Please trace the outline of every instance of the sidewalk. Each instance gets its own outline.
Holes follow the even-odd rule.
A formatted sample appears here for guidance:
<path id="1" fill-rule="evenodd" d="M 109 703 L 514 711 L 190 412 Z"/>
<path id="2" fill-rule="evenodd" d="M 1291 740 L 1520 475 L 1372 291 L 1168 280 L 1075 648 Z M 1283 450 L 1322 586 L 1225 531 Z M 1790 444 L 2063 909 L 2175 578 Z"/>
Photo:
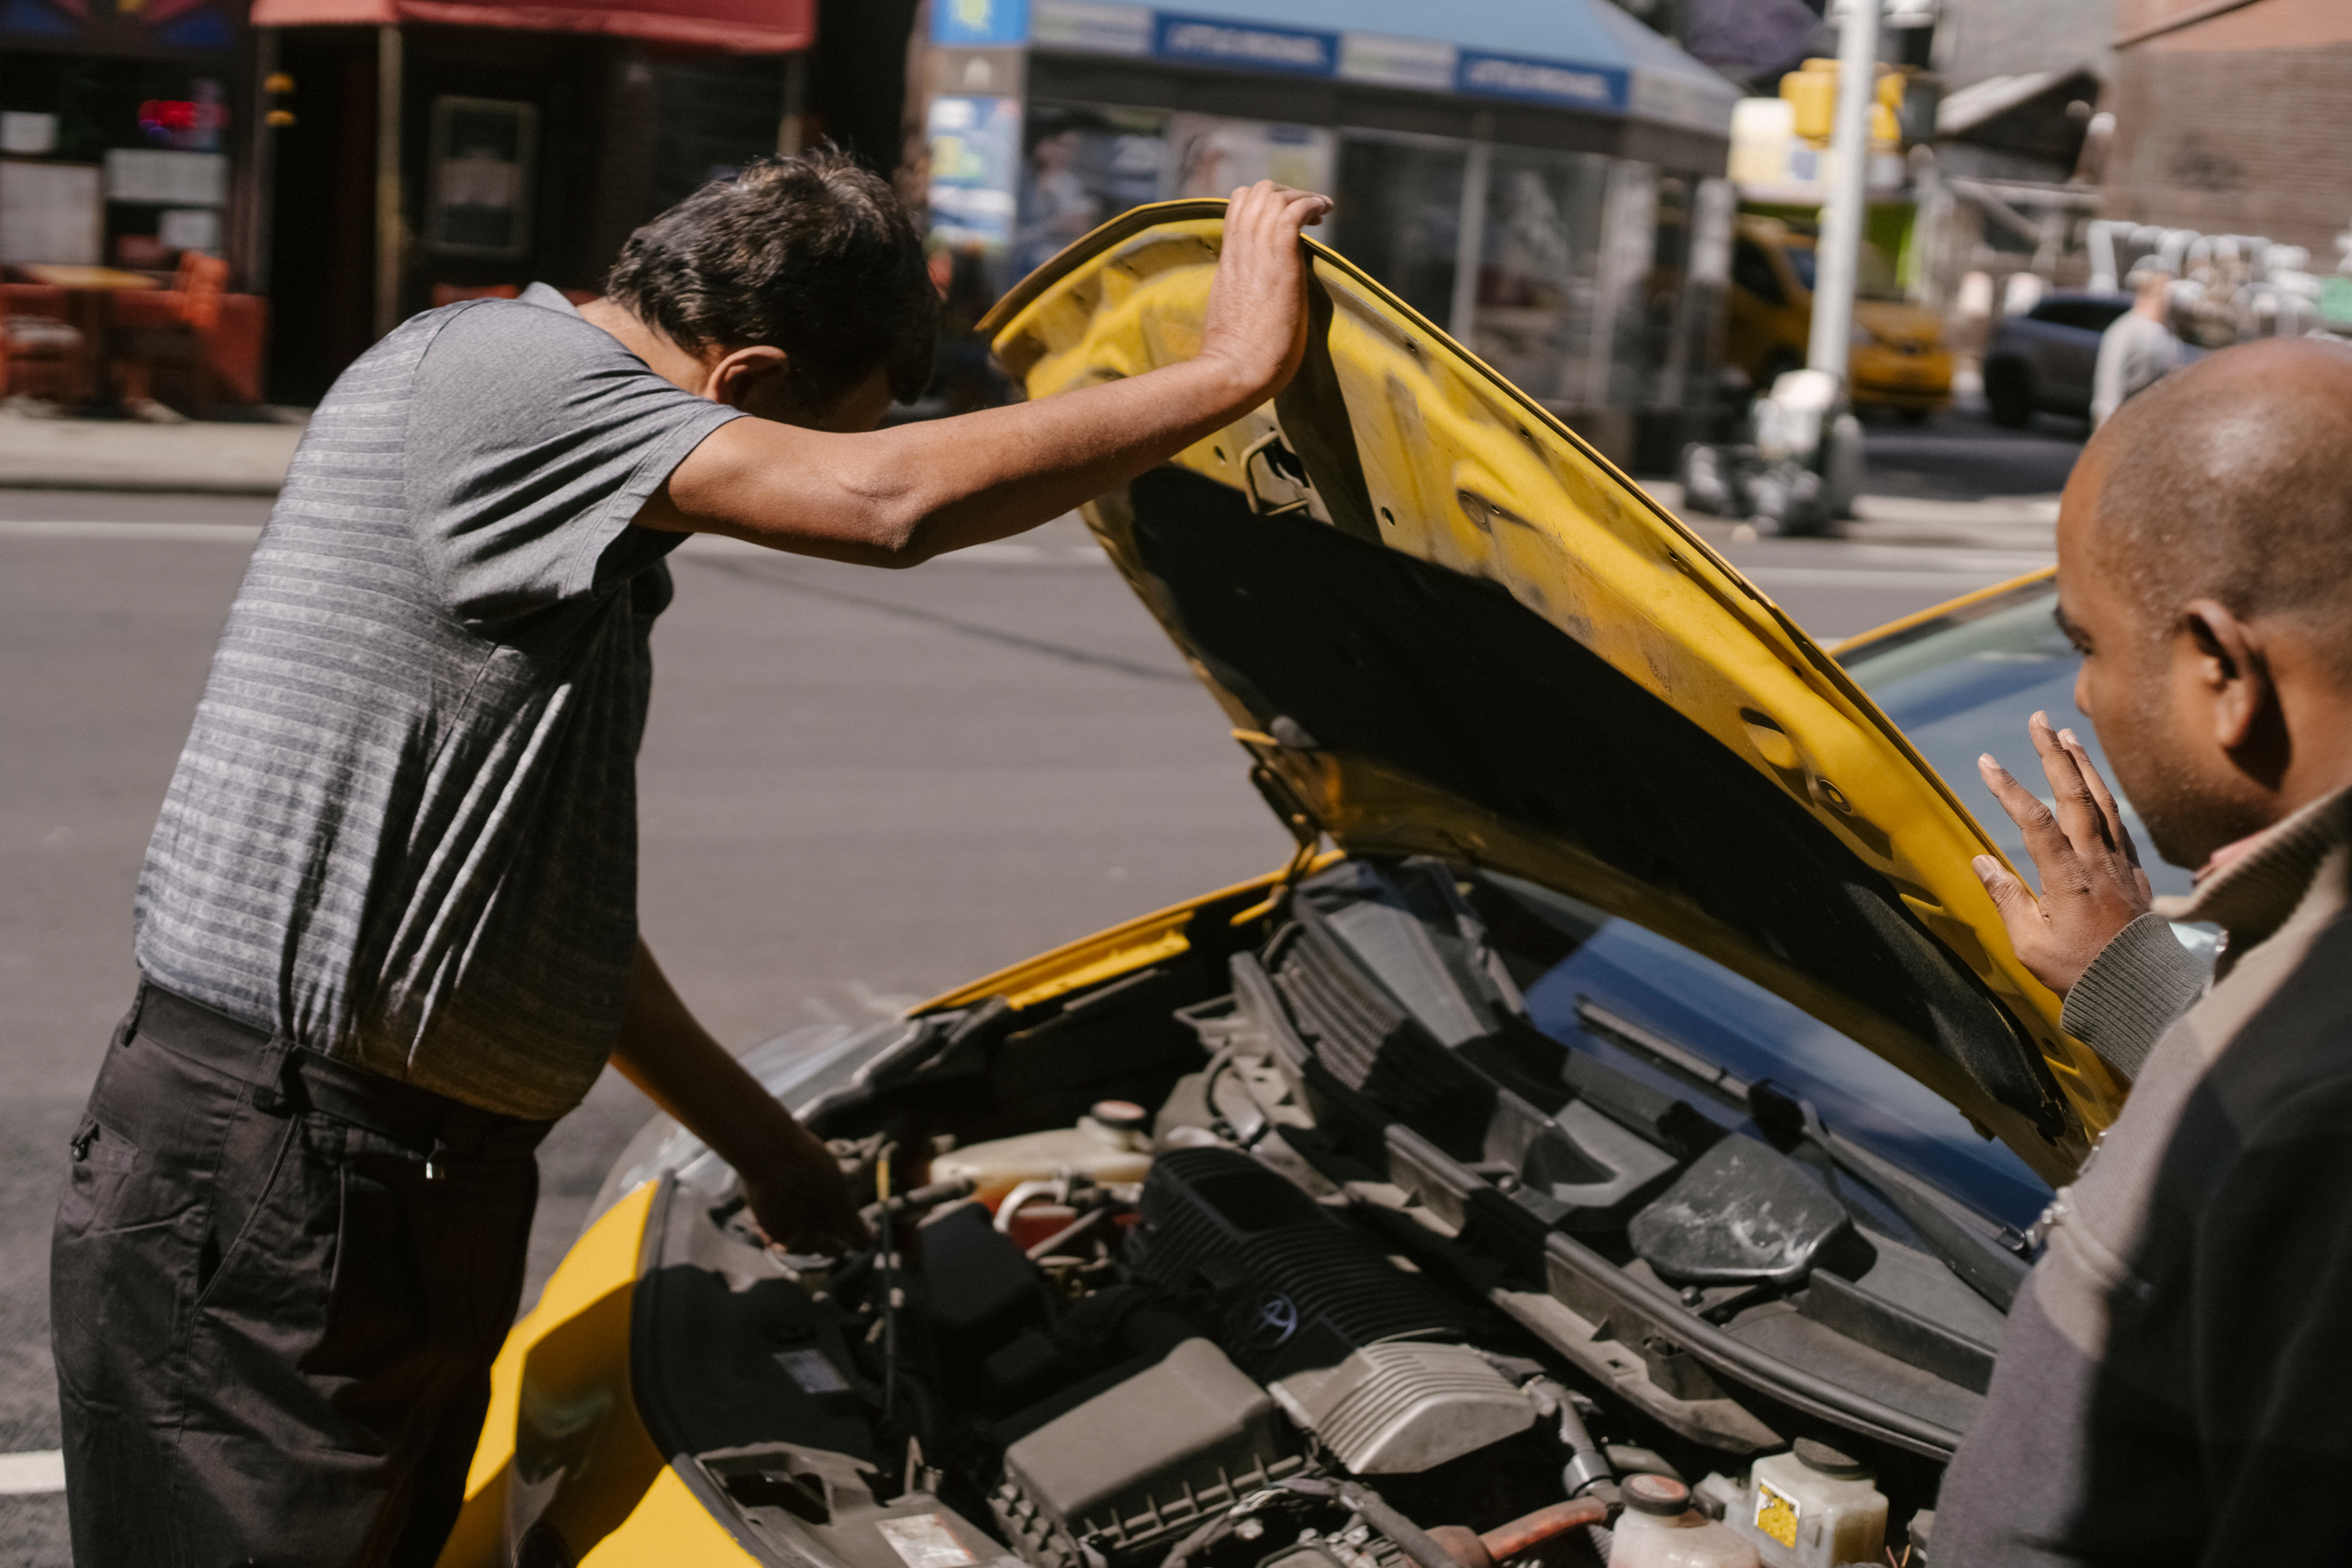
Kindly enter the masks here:
<path id="1" fill-rule="evenodd" d="M 40 418 L 0 412 L 0 489 L 275 495 L 303 431 L 299 423 L 196 422 L 165 426 L 129 421 Z"/>
<path id="2" fill-rule="evenodd" d="M 2054 536 L 2059 498 L 2056 494 L 2002 496 L 1977 499 L 1934 499 L 1864 493 L 1855 499 L 1853 517 L 1832 525 L 1822 538 L 1873 544 L 2019 552 L 2054 559 Z M 1638 480 L 1643 489 L 1715 544 L 1753 542 L 1754 530 L 1733 520 L 1682 511 L 1682 486 L 1669 479 Z"/>

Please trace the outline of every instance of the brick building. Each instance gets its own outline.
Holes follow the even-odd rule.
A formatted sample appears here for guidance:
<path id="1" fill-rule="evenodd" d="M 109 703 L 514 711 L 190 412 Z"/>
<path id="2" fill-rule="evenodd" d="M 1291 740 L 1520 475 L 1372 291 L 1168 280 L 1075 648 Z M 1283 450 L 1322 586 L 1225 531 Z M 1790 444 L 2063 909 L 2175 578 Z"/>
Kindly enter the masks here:
<path id="1" fill-rule="evenodd" d="M 2352 226 L 2352 3 L 2330 0 L 2115 0 L 2115 71 L 2106 105 L 2116 116 L 2116 138 L 2105 169 L 2104 216 L 2217 234 L 2253 235 L 2311 250 L 2315 270 L 2328 271 L 2339 255 L 2337 237 Z"/>

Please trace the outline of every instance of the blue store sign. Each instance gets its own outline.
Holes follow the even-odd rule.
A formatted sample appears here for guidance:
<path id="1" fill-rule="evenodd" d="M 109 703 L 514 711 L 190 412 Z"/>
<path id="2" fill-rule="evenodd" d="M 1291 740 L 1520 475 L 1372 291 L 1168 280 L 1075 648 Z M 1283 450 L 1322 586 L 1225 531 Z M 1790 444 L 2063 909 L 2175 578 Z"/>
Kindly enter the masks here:
<path id="1" fill-rule="evenodd" d="M 1160 58 L 1197 64 L 1323 77 L 1334 75 L 1338 64 L 1339 37 L 1336 33 L 1282 28 L 1221 19 L 1160 13 L 1155 17 L 1154 53 Z"/>
<path id="2" fill-rule="evenodd" d="M 1458 57 L 1455 89 L 1461 93 L 1504 98 L 1589 110 L 1624 112 L 1629 100 L 1629 73 L 1622 68 L 1566 62 L 1520 58 L 1464 50 Z"/>

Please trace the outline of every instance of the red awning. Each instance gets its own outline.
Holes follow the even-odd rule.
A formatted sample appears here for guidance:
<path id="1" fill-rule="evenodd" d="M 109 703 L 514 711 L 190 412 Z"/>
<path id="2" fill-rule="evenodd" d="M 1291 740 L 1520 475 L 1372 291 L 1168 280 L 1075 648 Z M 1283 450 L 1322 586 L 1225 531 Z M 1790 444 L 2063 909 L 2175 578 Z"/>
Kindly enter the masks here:
<path id="1" fill-rule="evenodd" d="M 557 4 L 483 4 L 459 0 L 253 0 L 249 19 L 253 26 L 387 25 L 406 22 L 529 30 L 599 33 L 747 53 L 780 53 L 808 48 L 815 34 L 814 0 L 565 0 Z"/>

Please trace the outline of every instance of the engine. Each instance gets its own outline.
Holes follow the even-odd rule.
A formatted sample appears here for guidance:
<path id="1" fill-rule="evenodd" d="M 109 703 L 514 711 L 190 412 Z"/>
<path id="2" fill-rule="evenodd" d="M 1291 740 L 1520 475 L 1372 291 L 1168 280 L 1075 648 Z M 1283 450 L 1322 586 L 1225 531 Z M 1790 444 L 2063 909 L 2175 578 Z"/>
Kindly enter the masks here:
<path id="1" fill-rule="evenodd" d="M 1526 1430 L 1538 1415 L 1530 1399 L 1467 1342 L 1464 1315 L 1443 1291 L 1398 1266 L 1294 1184 L 1244 1153 L 1222 1148 L 1188 1148 L 1163 1153 L 1144 1183 L 1127 1265 L 1131 1288 L 1159 1297 L 1207 1331 L 1011 1444 L 992 1510 L 1031 1560 L 1060 1568 L 1092 1552 L 1108 1558 L 1141 1555 L 1254 1491 L 1300 1470 L 1307 1435 L 1350 1474 L 1421 1473 Z"/>
<path id="2" fill-rule="evenodd" d="M 1532 1033 L 1448 876 L 1355 871 L 1306 885 L 1292 923 L 1262 946 L 1114 983 L 1034 1022 L 998 1001 L 949 1017 L 908 1061 L 883 1063 L 835 1121 L 835 1147 L 856 1185 L 913 1184 L 877 1250 L 811 1277 L 813 1310 L 835 1315 L 889 1507 L 948 1507 L 1039 1568 L 1591 1568 L 1609 1550 L 1588 1526 L 1708 1516 L 1774 1563 L 1818 1565 L 1775 1531 L 1790 1518 L 1887 1520 L 1872 1469 L 1812 1436 L 1813 1458 L 1764 1423 L 1650 1320 L 1559 1267 L 1532 1279 L 1524 1231 L 1549 1226 L 1587 1241 L 1541 1251 L 1629 1270 L 1705 1325 L 1769 1310 L 1773 1333 L 1820 1335 L 1869 1308 L 1854 1281 L 1877 1273 L 1937 1303 L 1974 1286 L 1922 1273 L 1885 1231 L 1859 1246 L 1847 1204 L 1764 1141 L 1724 1133 L 1682 1098 Z M 1905 1530 L 1916 1563 L 1933 1517 L 1916 1505 Z M 1877 1336 L 1873 1353 L 1927 1353 L 1911 1341 Z"/>
<path id="3" fill-rule="evenodd" d="M 1130 1248 L 1135 1275 L 1172 1292 L 1200 1291 L 1216 1301 L 1217 1343 L 1237 1367 L 1267 1385 L 1274 1399 L 1351 1472 L 1365 1475 L 1420 1472 L 1524 1430 L 1536 1417 L 1529 1401 L 1466 1341 L 1468 1325 L 1450 1296 L 1389 1260 L 1363 1233 L 1340 1223 L 1298 1187 L 1244 1154 L 1223 1148 L 1175 1150 L 1159 1159 L 1141 1195 L 1142 1229 Z"/>

